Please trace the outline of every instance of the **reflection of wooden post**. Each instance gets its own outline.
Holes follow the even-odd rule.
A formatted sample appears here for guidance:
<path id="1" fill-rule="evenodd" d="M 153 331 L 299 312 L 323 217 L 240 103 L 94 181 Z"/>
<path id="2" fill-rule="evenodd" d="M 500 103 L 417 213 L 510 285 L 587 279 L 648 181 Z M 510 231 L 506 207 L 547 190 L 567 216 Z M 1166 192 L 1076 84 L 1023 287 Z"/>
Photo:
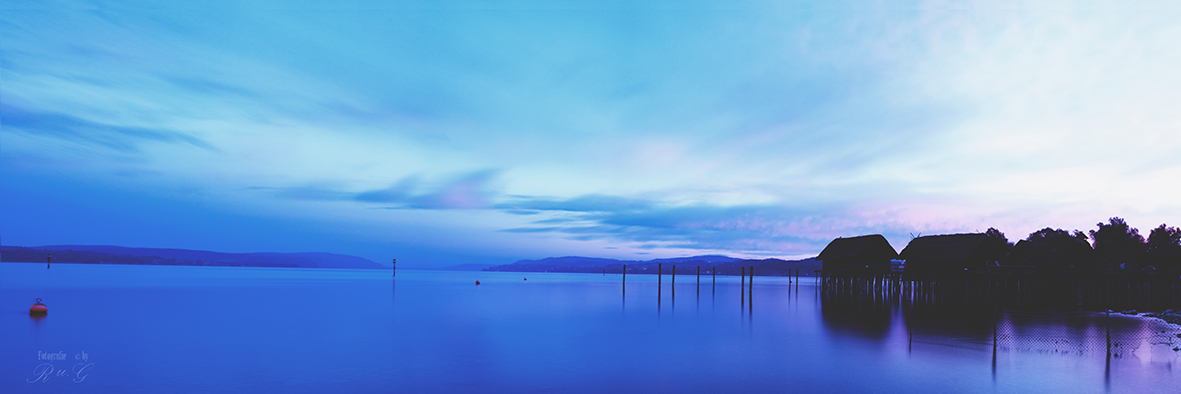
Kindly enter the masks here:
<path id="1" fill-rule="evenodd" d="M 997 350 L 997 327 L 999 323 L 994 312 L 994 319 L 993 342 L 993 367 L 995 371 L 995 369 Z"/>
<path id="2" fill-rule="evenodd" d="M 1106 313 L 1106 323 L 1107 351 L 1107 355 L 1105 363 L 1105 383 L 1110 385 L 1110 377 L 1111 351 L 1110 328 L 1110 307 Z"/>
<path id="3" fill-rule="evenodd" d="M 1108 363 L 1110 363 L 1111 353 L 1111 348 L 1110 325 L 1110 309 L 1106 314 L 1106 335 L 1107 357 Z"/>

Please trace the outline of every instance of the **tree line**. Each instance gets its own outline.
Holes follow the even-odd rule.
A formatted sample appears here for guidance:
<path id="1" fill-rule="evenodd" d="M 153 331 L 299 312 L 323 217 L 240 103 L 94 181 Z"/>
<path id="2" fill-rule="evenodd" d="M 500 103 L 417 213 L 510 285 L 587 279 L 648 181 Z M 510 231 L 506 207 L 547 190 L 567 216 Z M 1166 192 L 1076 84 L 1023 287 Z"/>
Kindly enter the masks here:
<path id="1" fill-rule="evenodd" d="M 1163 224 L 1151 230 L 1146 239 L 1137 228 L 1131 227 L 1123 218 L 1113 217 L 1106 222 L 1097 223 L 1097 228 L 1085 232 L 1078 230 L 1068 231 L 1047 227 L 1032 233 L 1027 237 L 1015 243 L 1009 241 L 1001 231 L 990 227 L 986 232 L 985 243 L 980 247 L 987 260 L 1003 266 L 1030 266 L 1046 269 L 1133 270 L 1140 271 L 1171 270 L 1181 270 L 1181 229 Z"/>

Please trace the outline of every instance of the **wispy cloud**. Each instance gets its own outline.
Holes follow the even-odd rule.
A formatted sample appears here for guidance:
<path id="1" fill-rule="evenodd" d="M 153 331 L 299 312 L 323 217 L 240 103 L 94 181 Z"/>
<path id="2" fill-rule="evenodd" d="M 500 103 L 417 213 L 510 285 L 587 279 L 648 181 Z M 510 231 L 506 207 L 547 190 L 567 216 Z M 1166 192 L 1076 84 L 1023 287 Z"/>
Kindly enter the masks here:
<path id="1" fill-rule="evenodd" d="M 870 226 L 858 222 L 849 208 L 838 206 L 795 208 L 778 205 L 749 205 L 723 206 L 708 204 L 678 204 L 652 200 L 600 195 L 587 195 L 567 199 L 514 197 L 512 202 L 500 203 L 496 208 L 522 209 L 532 213 L 537 211 L 563 216 L 534 221 L 532 225 L 501 230 L 516 233 L 554 233 L 581 240 L 599 239 L 638 245 L 641 249 L 666 248 L 709 250 L 725 250 L 778 255 L 799 255 L 815 252 L 834 237 L 876 232 L 898 233 L 903 226 L 897 223 L 881 223 Z"/>
<path id="2" fill-rule="evenodd" d="M 561 199 L 540 197 L 512 196 L 515 201 L 498 204 L 495 208 L 518 212 L 552 211 L 581 212 L 587 213 L 598 212 L 618 212 L 650 209 L 656 204 L 652 201 L 597 194 L 590 194 L 567 199 Z"/>
<path id="3" fill-rule="evenodd" d="M 243 87 L 229 85 L 206 78 L 173 76 L 163 76 L 162 78 L 181 89 L 192 93 L 214 95 L 234 95 L 257 99 L 264 98 L 259 94 Z"/>
<path id="4" fill-rule="evenodd" d="M 393 203 L 395 208 L 420 209 L 480 209 L 489 207 L 492 195 L 491 182 L 497 171 L 488 170 L 471 173 L 445 184 L 435 190 L 423 190 L 417 178 L 407 178 L 387 189 L 369 191 L 360 193 L 355 196 L 356 200 L 365 202 L 386 203 Z"/>
<path id="5" fill-rule="evenodd" d="M 212 151 L 218 150 L 207 142 L 183 132 L 177 131 L 115 125 L 93 121 L 65 114 L 28 110 L 6 103 L 0 103 L 0 120 L 7 131 L 24 133 L 33 135 L 53 138 L 72 143 L 79 143 L 126 153 L 140 152 L 143 142 L 159 142 L 189 145 L 195 147 Z"/>
<path id="6" fill-rule="evenodd" d="M 385 209 L 450 210 L 461 209 L 467 210 L 488 208 L 492 206 L 491 199 L 495 197 L 494 182 L 497 170 L 483 170 L 465 174 L 446 181 L 429 184 L 419 176 L 411 176 L 404 178 L 387 188 L 357 192 L 347 192 L 314 186 L 288 187 L 255 187 L 256 190 L 266 190 L 277 197 L 301 200 L 344 201 L 352 201 L 378 205 Z"/>

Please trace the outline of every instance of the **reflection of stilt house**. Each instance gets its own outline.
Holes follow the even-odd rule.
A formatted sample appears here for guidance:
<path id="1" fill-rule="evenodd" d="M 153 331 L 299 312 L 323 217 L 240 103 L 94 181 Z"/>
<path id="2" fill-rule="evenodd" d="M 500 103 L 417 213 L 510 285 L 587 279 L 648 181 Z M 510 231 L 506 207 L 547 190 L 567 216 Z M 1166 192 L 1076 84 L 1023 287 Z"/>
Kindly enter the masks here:
<path id="1" fill-rule="evenodd" d="M 890 271 L 891 260 L 898 258 L 898 254 L 883 236 L 875 234 L 848 238 L 837 238 L 828 245 L 817 258 L 823 262 L 823 271 L 829 273 L 843 271 Z"/>
<path id="2" fill-rule="evenodd" d="M 927 236 L 919 237 L 912 240 L 900 254 L 900 258 L 905 260 L 905 271 L 910 272 L 934 273 L 943 272 L 962 272 L 966 270 L 980 270 L 984 268 L 988 260 L 983 244 L 986 237 L 984 233 L 970 233 L 966 234 L 958 234 Z"/>

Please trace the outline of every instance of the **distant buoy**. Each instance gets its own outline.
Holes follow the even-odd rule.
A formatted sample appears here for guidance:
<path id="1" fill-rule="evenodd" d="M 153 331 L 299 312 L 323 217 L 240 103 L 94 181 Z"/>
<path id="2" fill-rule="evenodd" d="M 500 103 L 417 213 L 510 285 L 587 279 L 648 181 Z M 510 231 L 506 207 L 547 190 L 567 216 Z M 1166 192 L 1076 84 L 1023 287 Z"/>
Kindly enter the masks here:
<path id="1" fill-rule="evenodd" d="M 476 282 L 476 285 L 480 285 L 480 281 L 478 279 Z"/>
<path id="2" fill-rule="evenodd" d="M 42 316 L 47 315 L 47 306 L 41 302 L 41 298 L 37 298 L 35 304 L 29 308 L 29 312 L 30 316 Z"/>
<path id="3" fill-rule="evenodd" d="M 525 281 L 527 281 L 527 278 L 524 278 Z"/>

